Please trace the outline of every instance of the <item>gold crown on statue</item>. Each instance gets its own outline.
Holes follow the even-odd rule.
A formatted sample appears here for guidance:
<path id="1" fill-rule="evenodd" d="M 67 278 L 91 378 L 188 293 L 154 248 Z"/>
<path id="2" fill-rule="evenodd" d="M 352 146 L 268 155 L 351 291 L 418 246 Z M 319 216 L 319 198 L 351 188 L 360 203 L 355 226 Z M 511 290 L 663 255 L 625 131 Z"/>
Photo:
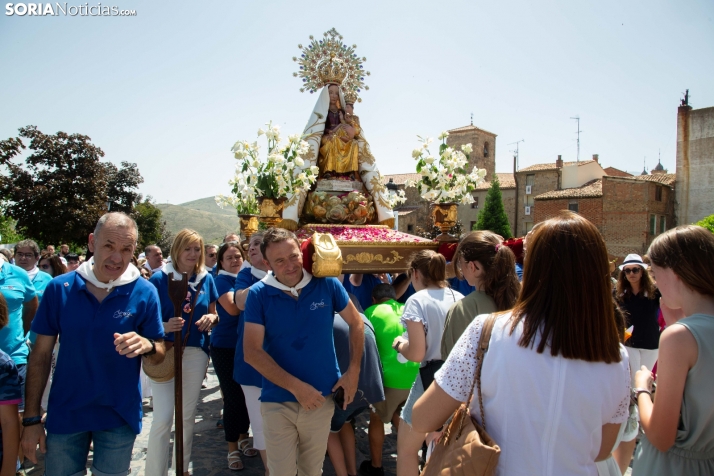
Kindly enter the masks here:
<path id="1" fill-rule="evenodd" d="M 351 102 L 361 102 L 359 95 L 362 89 L 366 90 L 370 88 L 364 84 L 364 77 L 371 74 L 364 70 L 363 62 L 367 59 L 358 57 L 355 52 L 356 45 L 348 46 L 341 42 L 343 38 L 333 27 L 330 31 L 324 33 L 324 39 L 316 40 L 310 35 L 311 43 L 305 47 L 298 45 L 301 50 L 301 56 L 292 59 L 299 64 L 300 70 L 292 74 L 302 79 L 303 85 L 299 91 L 314 93 L 326 85 L 333 84 L 340 85 L 346 100 L 349 95 Z"/>
<path id="2" fill-rule="evenodd" d="M 359 99 L 356 92 L 351 90 L 348 90 L 343 92 L 343 96 L 346 104 L 354 104 L 357 102 L 361 102 L 361 101 L 360 97 Z"/>

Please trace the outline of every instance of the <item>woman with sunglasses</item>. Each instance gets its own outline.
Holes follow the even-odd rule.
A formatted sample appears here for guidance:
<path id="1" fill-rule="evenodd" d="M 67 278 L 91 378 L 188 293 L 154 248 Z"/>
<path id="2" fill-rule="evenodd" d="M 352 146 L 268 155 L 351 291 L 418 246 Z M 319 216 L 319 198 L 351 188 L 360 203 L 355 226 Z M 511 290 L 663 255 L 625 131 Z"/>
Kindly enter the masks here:
<path id="1" fill-rule="evenodd" d="M 67 269 L 58 256 L 51 253 L 47 251 L 43 251 L 41 255 L 40 259 L 38 263 L 38 267 L 40 270 L 49 274 L 53 277 L 57 277 L 58 276 L 66 273 Z"/>
<path id="2" fill-rule="evenodd" d="M 219 316 L 219 323 L 213 330 L 211 336 L 211 356 L 222 393 L 224 410 L 223 416 L 225 439 L 228 443 L 228 468 L 233 471 L 243 470 L 244 466 L 240 457 L 239 442 L 247 439 L 250 422 L 243 392 L 240 386 L 233 378 L 235 351 L 238 338 L 237 334 L 240 312 L 234 301 L 234 288 L 237 276 L 244 261 L 239 242 L 229 242 L 222 245 L 217 253 L 217 273 L 215 282 L 219 297 L 216 308 Z M 215 253 L 215 248 L 210 252 Z"/>
<path id="3" fill-rule="evenodd" d="M 644 263 L 641 257 L 636 254 L 629 254 L 621 266 L 615 292 L 615 297 L 626 318 L 626 329 L 632 327 L 631 336 L 625 343 L 629 356 L 630 366 L 634 385 L 634 373 L 643 365 L 651 369 L 657 360 L 659 337 L 660 333 L 658 324 L 659 302 L 660 295 L 651 276 L 648 271 L 648 265 Z"/>

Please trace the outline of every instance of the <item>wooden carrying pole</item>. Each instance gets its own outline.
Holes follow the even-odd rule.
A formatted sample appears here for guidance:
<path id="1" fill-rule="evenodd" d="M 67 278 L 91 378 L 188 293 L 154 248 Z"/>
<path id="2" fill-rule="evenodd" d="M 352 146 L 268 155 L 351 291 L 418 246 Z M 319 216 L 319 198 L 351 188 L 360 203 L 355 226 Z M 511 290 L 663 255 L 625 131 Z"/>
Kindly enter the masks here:
<path id="1" fill-rule="evenodd" d="M 175 427 L 174 444 L 176 459 L 175 475 L 183 475 L 183 460 L 184 462 L 183 439 L 182 370 L 182 354 L 183 352 L 182 331 L 174 331 L 174 381 L 175 403 Z M 183 304 L 185 302 L 188 290 L 188 274 L 182 273 L 182 280 L 173 280 L 171 274 L 169 277 L 168 285 L 169 296 L 173 305 L 175 317 L 182 317 Z"/>

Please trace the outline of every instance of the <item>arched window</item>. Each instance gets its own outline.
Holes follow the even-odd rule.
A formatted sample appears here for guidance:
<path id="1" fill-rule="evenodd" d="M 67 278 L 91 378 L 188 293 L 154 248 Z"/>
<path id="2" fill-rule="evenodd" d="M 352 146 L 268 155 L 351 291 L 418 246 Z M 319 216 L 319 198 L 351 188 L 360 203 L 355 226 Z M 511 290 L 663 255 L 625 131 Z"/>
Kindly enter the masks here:
<path id="1" fill-rule="evenodd" d="M 484 157 L 488 157 L 489 155 L 489 144 L 488 142 L 484 142 L 483 155 Z"/>

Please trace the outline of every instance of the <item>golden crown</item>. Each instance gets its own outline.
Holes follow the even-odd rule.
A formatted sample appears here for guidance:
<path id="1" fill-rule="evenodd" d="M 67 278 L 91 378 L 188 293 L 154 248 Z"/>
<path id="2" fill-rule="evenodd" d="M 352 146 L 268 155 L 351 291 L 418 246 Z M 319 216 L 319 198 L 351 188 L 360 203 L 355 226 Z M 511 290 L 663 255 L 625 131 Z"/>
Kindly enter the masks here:
<path id="1" fill-rule="evenodd" d="M 314 93 L 326 85 L 331 84 L 340 85 L 344 95 L 352 98 L 351 102 L 360 101 L 359 94 L 363 88 L 368 91 L 369 87 L 364 84 L 364 76 L 370 76 L 369 72 L 364 70 L 363 63 L 367 58 L 359 58 L 355 52 L 356 45 L 348 46 L 341 42 L 343 38 L 333 27 L 330 31 L 324 33 L 324 39 L 316 40 L 310 35 L 311 43 L 305 47 L 298 45 L 302 52 L 300 57 L 293 57 L 293 60 L 299 64 L 300 70 L 292 75 L 302 78 L 303 84 L 300 91 Z"/>
<path id="2" fill-rule="evenodd" d="M 361 102 L 361 100 L 357 95 L 355 91 L 349 90 L 343 92 L 343 96 L 346 104 L 354 104 L 357 102 Z"/>

